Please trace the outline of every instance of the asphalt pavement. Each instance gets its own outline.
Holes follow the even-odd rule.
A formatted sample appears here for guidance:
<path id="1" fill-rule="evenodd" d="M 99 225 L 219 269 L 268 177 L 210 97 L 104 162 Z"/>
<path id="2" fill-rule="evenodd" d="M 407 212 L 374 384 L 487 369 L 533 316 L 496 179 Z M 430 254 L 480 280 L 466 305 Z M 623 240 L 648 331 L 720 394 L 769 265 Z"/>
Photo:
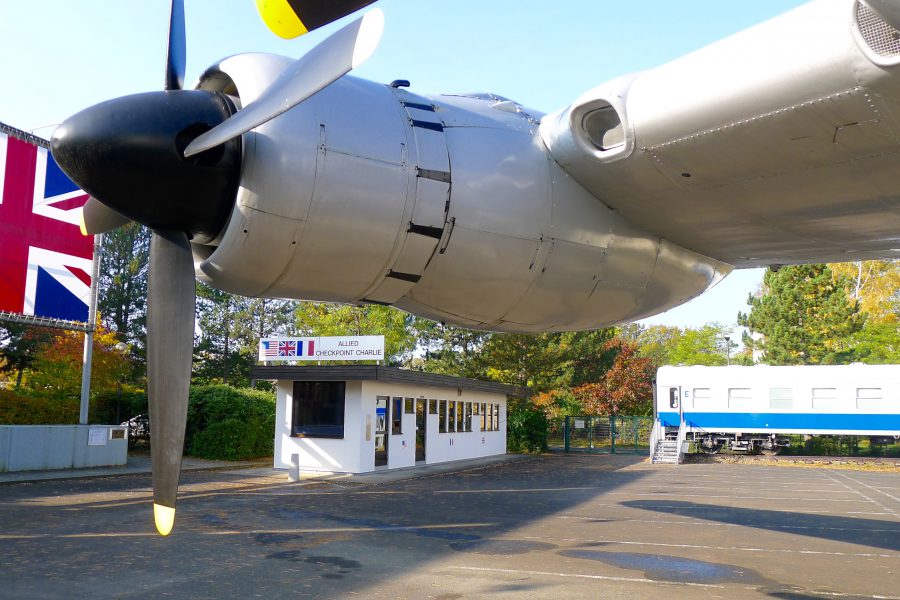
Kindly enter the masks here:
<path id="1" fill-rule="evenodd" d="M 0 598 L 441 598 L 786 598 L 875 598 L 900 600 L 900 474 L 722 464 L 651 465 L 638 456 L 543 455 L 467 465 L 461 470 L 376 473 L 367 479 L 333 476 L 288 483 L 285 473 L 254 465 L 235 470 L 190 470 L 184 473 L 174 533 L 165 539 L 155 534 L 150 513 L 149 475 L 140 473 L 95 478 L 36 481 L 0 485 Z"/>

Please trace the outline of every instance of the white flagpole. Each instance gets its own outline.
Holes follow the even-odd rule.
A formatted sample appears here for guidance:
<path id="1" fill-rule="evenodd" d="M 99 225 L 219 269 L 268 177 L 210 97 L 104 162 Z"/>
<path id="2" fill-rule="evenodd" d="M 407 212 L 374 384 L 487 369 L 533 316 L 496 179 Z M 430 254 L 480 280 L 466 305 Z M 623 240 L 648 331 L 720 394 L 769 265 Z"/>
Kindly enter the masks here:
<path id="1" fill-rule="evenodd" d="M 99 283 L 99 275 L 101 256 L 102 233 L 94 236 L 94 243 L 88 323 L 88 327 L 85 331 L 80 407 L 79 424 L 88 425 L 90 386 L 94 332 L 96 328 L 96 323 Z"/>

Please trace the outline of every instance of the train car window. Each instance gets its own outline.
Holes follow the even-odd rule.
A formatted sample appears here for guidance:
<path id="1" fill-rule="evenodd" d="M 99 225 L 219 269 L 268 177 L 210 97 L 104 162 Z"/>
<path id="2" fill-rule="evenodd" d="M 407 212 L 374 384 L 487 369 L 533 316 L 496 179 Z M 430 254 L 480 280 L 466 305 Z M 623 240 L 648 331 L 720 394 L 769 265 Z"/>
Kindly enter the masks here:
<path id="1" fill-rule="evenodd" d="M 836 388 L 812 388 L 812 408 L 822 410 L 833 410 L 841 408 Z"/>
<path id="2" fill-rule="evenodd" d="M 882 401 L 882 392 L 881 388 L 856 388 L 856 399 L 857 409 L 864 410 L 879 410 L 883 408 Z"/>
<path id="3" fill-rule="evenodd" d="M 793 409 L 793 388 L 783 387 L 773 387 L 769 389 L 769 394 L 770 408 L 775 409 L 784 409 L 788 410 Z"/>
<path id="4" fill-rule="evenodd" d="M 715 408 L 711 390 L 711 388 L 693 388 L 693 409 L 713 409 Z"/>
<path id="5" fill-rule="evenodd" d="M 679 388 L 672 387 L 669 391 L 669 404 L 671 409 L 677 409 L 679 405 Z"/>
<path id="6" fill-rule="evenodd" d="M 739 409 L 743 410 L 752 409 L 753 399 L 751 388 L 728 388 L 728 407 L 734 409 Z"/>

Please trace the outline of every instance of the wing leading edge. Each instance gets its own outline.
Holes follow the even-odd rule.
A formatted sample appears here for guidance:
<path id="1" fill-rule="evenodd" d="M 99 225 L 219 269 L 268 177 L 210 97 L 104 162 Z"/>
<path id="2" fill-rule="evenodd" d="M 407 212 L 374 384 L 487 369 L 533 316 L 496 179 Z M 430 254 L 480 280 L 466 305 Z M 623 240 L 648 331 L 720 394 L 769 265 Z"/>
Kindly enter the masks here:
<path id="1" fill-rule="evenodd" d="M 900 33 L 865 3 L 854 0 L 818 0 L 660 67 L 613 81 L 587 92 L 568 108 L 542 119 L 541 134 L 553 157 L 592 194 L 632 222 L 682 246 L 741 268 L 776 264 L 900 257 L 900 56 Z M 900 5 L 899 0 L 879 0 L 880 4 Z"/>

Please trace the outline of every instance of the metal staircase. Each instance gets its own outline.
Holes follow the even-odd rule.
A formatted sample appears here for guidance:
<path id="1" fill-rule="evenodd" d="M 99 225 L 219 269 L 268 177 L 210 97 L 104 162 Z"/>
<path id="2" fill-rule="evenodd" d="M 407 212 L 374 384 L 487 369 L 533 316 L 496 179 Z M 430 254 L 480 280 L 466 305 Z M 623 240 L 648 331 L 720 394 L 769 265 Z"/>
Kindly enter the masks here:
<path id="1" fill-rule="evenodd" d="M 662 439 L 657 441 L 652 458 L 652 463 L 661 463 L 678 464 L 678 442 L 674 439 Z"/>
<path id="2" fill-rule="evenodd" d="M 657 463 L 680 464 L 682 460 L 682 454 L 681 450 L 684 444 L 686 437 L 687 429 L 685 421 L 682 420 L 679 427 L 677 437 L 674 439 L 666 436 L 664 429 L 658 421 L 651 437 L 653 452 L 651 459 L 652 463 Z"/>

